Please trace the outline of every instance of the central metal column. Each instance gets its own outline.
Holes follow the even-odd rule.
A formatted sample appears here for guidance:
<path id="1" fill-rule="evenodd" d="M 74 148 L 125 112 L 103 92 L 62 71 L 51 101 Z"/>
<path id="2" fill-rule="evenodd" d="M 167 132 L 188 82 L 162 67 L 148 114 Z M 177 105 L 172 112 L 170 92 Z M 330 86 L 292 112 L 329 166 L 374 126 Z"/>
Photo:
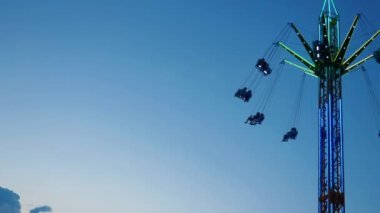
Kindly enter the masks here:
<path id="1" fill-rule="evenodd" d="M 322 10 L 320 21 L 320 41 L 326 50 L 326 54 L 323 59 L 318 62 L 319 72 L 319 209 L 319 213 L 345 213 L 345 207 L 344 184 L 343 145 L 342 112 L 342 80 L 341 76 L 343 68 L 333 62 L 333 58 L 337 53 L 339 49 L 339 19 L 338 14 L 331 9 L 334 6 L 332 1 L 325 1 L 324 10 Z"/>

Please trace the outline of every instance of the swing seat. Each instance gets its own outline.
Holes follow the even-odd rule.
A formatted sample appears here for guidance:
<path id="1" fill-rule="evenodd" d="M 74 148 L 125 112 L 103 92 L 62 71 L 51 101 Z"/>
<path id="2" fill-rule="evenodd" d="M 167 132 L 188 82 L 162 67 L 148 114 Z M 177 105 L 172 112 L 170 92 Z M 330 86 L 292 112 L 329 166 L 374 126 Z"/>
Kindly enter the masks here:
<path id="1" fill-rule="evenodd" d="M 254 125 L 261 124 L 263 122 L 264 118 L 264 114 L 259 112 L 258 112 L 254 115 L 250 115 L 247 119 L 245 123 L 249 123 L 250 125 Z"/>
<path id="2" fill-rule="evenodd" d="M 255 67 L 265 75 L 265 76 L 271 74 L 272 70 L 269 65 L 265 60 L 266 59 L 262 58 L 258 60 Z"/>
<path id="3" fill-rule="evenodd" d="M 247 88 L 245 87 L 241 89 L 239 89 L 237 90 L 234 96 L 238 98 L 243 100 L 244 102 L 248 102 L 252 96 L 252 91 L 250 90 L 247 91 Z"/>
<path id="4" fill-rule="evenodd" d="M 293 127 L 289 133 L 289 138 L 295 140 L 298 134 L 298 133 L 297 129 Z"/>
<path id="5" fill-rule="evenodd" d="M 286 142 L 290 139 L 295 140 L 298 134 L 298 132 L 296 128 L 294 127 L 292 128 L 291 129 L 291 130 L 286 133 L 283 137 L 283 140 L 281 141 Z"/>

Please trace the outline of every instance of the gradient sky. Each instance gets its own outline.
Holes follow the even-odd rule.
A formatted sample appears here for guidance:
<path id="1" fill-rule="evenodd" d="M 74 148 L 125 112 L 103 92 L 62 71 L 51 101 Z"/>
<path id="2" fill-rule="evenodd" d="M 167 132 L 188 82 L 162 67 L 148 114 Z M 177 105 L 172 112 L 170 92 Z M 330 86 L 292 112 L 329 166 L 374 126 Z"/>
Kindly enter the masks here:
<path id="1" fill-rule="evenodd" d="M 290 129 L 297 84 L 301 78 L 301 72 L 290 67 L 285 68 L 263 125 L 252 127 L 243 123 L 246 117 L 254 111 L 255 93 L 251 103 L 245 104 L 232 96 L 252 69 L 254 64 L 286 23 L 294 21 L 309 41 L 317 39 L 317 21 L 323 1 L 280 0 L 274 1 L 237 0 L 0 0 L 0 149 L 0 185 L 20 194 L 24 213 L 36 206 L 48 204 L 58 213 L 95 213 L 112 212 L 135 213 L 291 213 L 317 212 L 317 144 L 317 80 L 307 76 L 302 115 L 298 126 L 299 138 L 291 143 L 280 143 L 283 134 Z M 378 128 L 374 123 L 362 75 L 359 71 L 345 77 L 343 86 L 346 177 L 346 212 L 378 213 L 380 208 L 380 167 L 380 140 L 377 136 Z M 354 50 L 369 36 L 368 32 L 380 27 L 379 0 L 335 0 L 341 16 L 342 32 L 344 36 L 356 13 L 362 11 L 373 26 L 355 34 L 357 41 L 351 46 Z M 374 83 L 380 78 L 380 66 L 371 60 L 366 67 Z M 289 45 L 300 48 L 298 41 L 292 36 Z M 380 94 L 380 86 L 375 84 L 377 93 Z"/>

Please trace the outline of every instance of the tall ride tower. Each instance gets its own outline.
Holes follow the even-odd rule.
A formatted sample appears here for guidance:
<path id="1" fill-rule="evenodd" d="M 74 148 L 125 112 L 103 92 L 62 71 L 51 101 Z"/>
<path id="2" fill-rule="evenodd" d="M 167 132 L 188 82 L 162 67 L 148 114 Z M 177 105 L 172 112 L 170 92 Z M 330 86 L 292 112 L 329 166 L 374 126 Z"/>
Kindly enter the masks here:
<path id="1" fill-rule="evenodd" d="M 316 54 L 315 59 L 316 69 L 319 79 L 319 159 L 319 212 L 345 213 L 344 178 L 343 131 L 342 112 L 342 81 L 341 77 L 344 71 L 342 64 L 344 53 L 347 48 L 348 44 L 343 49 L 339 49 L 340 45 L 339 34 L 339 15 L 332 0 L 324 1 L 323 9 L 319 19 L 319 44 L 315 44 Z"/>
<path id="2" fill-rule="evenodd" d="M 340 37 L 339 16 L 333 0 L 324 0 L 322 11 L 319 18 L 319 40 L 313 42 L 311 47 L 293 23 L 289 26 L 294 30 L 312 61 L 306 59 L 280 41 L 278 45 L 283 48 L 291 54 L 306 67 L 301 66 L 287 60 L 285 62 L 298 68 L 302 69 L 305 73 L 318 78 L 319 84 L 319 104 L 318 108 L 319 112 L 319 183 L 318 213 L 345 213 L 344 169 L 343 136 L 342 95 L 342 76 L 357 68 L 370 59 L 374 58 L 379 62 L 380 52 L 379 50 L 357 62 L 354 62 L 358 57 L 375 38 L 380 34 L 380 29 L 350 56 L 346 58 L 346 53 L 359 19 L 359 13 L 355 18 L 343 42 L 340 44 Z"/>

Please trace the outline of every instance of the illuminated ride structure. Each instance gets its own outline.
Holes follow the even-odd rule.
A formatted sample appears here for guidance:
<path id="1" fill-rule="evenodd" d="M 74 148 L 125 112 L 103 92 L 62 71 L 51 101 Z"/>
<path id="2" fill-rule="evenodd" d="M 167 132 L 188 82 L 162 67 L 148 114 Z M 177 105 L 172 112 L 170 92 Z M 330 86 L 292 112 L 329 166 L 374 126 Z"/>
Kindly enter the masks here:
<path id="1" fill-rule="evenodd" d="M 343 138 L 342 105 L 342 76 L 360 67 L 370 59 L 374 58 L 380 64 L 380 50 L 375 51 L 374 53 L 356 62 L 356 60 L 360 55 L 380 33 L 380 29 L 349 57 L 347 57 L 346 53 L 359 20 L 360 14 L 356 16 L 342 44 L 340 40 L 339 16 L 333 0 L 324 0 L 322 11 L 319 18 L 319 40 L 314 41 L 311 46 L 305 39 L 296 26 L 290 22 L 290 28 L 294 30 L 306 51 L 310 60 L 306 59 L 286 45 L 282 42 L 276 42 L 276 46 L 280 47 L 288 52 L 304 66 L 285 60 L 283 62 L 301 69 L 304 73 L 312 76 L 318 78 L 319 82 L 319 147 L 319 182 L 318 213 L 345 213 L 344 167 Z M 272 70 L 269 66 L 269 61 L 264 58 L 260 58 L 255 67 L 265 76 L 271 74 Z M 247 120 L 251 125 L 260 124 L 264 119 L 264 114 L 259 112 L 254 116 L 250 116 Z M 247 102 L 252 95 L 251 90 L 247 96 L 247 88 L 244 88 L 244 92 L 241 88 L 239 95 L 239 89 L 235 96 L 241 98 Z M 285 135 L 283 141 L 290 138 L 294 140 L 298 133 L 296 129 L 292 127 L 292 130 Z"/>

